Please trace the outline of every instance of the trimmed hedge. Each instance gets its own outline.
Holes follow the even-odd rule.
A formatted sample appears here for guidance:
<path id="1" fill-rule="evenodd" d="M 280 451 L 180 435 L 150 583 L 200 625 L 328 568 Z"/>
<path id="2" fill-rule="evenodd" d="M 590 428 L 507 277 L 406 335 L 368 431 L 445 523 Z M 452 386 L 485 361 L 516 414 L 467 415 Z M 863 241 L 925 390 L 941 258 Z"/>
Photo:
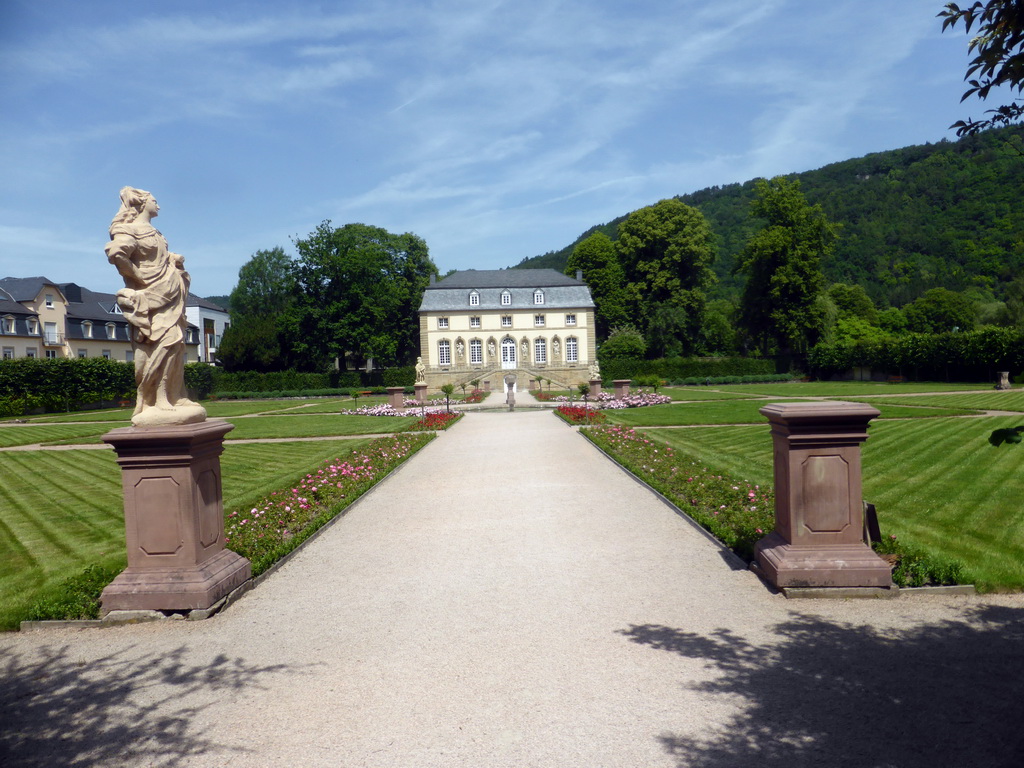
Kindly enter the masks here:
<path id="1" fill-rule="evenodd" d="M 0 416 L 18 416 L 32 410 L 71 411 L 90 404 L 122 400 L 134 401 L 136 392 L 134 364 L 101 358 L 17 358 L 0 361 Z M 185 366 L 185 384 L 195 398 L 204 399 L 211 391 L 213 380 L 212 367 L 203 363 L 190 363 Z"/>
<path id="2" fill-rule="evenodd" d="M 776 375 L 775 361 L 768 359 L 736 357 L 724 357 L 722 358 L 666 358 L 653 360 L 631 359 L 630 358 L 601 360 L 601 372 L 603 380 L 628 379 L 649 376 L 670 380 L 679 380 L 689 378 L 705 379 L 710 377 Z"/>
<path id="3" fill-rule="evenodd" d="M 842 374 L 855 367 L 864 367 L 921 380 L 993 381 L 997 371 L 1018 372 L 1024 370 L 1024 333 L 1016 329 L 990 326 L 974 331 L 937 334 L 907 334 L 880 341 L 866 341 L 844 344 L 820 344 L 811 349 L 807 363 L 812 372 L 823 378 Z"/>

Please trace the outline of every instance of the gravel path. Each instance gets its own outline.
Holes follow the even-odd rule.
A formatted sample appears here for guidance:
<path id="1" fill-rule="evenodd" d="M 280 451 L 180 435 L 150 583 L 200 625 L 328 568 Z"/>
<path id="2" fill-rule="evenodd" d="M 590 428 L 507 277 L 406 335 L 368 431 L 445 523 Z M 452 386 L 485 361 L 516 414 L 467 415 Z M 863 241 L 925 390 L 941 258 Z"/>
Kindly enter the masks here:
<path id="1" fill-rule="evenodd" d="M 551 414 L 539 410 L 470 413 L 351 509 L 342 520 L 227 611 L 205 622 L 166 622 L 93 630 L 53 630 L 0 636 L 4 673 L 0 694 L 0 766 L 175 766 L 487 767 L 830 766 L 1017 766 L 1022 754 L 1020 671 L 1024 666 L 1024 595 L 833 601 L 788 600 L 770 593 L 758 579 Z"/>

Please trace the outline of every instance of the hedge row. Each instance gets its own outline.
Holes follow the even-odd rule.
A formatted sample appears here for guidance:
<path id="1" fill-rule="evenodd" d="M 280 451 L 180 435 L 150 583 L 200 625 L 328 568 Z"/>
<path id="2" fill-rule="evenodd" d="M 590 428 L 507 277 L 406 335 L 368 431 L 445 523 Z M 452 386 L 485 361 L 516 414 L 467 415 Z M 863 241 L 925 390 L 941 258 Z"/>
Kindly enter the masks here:
<path id="1" fill-rule="evenodd" d="M 217 399 L 269 399 L 292 398 L 331 397 L 348 397 L 367 394 L 374 395 L 382 395 L 387 394 L 386 387 L 376 387 L 329 388 L 317 389 L 252 391 L 218 391 L 215 395 Z M 404 387 L 404 393 L 411 395 L 416 391 L 413 386 Z"/>
<path id="2" fill-rule="evenodd" d="M 215 368 L 213 389 L 218 393 L 229 392 L 264 392 L 288 390 L 309 390 L 346 388 L 353 389 L 373 387 L 413 386 L 415 376 L 415 366 L 405 366 L 372 371 L 368 374 L 360 371 L 333 371 L 326 373 L 306 373 L 293 371 L 269 372 L 227 372 Z"/>
<path id="3" fill-rule="evenodd" d="M 0 416 L 17 416 L 31 410 L 70 411 L 90 404 L 122 400 L 134 401 L 136 388 L 133 363 L 123 362 L 101 358 L 17 358 L 9 360 L 0 360 Z M 207 397 L 213 386 L 212 367 L 202 363 L 192 363 L 185 366 L 185 382 L 192 395 L 201 399 Z"/>
<path id="4" fill-rule="evenodd" d="M 625 379 L 633 379 L 646 376 L 655 376 L 662 379 L 673 380 L 714 377 L 776 374 L 775 362 L 769 359 L 734 357 L 721 358 L 668 358 L 653 360 L 631 359 L 630 358 L 601 360 L 601 375 L 604 380 Z"/>
<path id="5" fill-rule="evenodd" d="M 1024 368 L 1024 332 L 1011 328 L 987 327 L 975 331 L 934 334 L 909 334 L 880 341 L 867 341 L 845 344 L 820 344 L 811 349 L 807 362 L 811 372 L 821 377 L 840 375 L 856 367 L 865 367 L 895 375 L 901 375 L 916 379 L 972 381 L 992 381 L 998 371 L 1021 372 Z"/>

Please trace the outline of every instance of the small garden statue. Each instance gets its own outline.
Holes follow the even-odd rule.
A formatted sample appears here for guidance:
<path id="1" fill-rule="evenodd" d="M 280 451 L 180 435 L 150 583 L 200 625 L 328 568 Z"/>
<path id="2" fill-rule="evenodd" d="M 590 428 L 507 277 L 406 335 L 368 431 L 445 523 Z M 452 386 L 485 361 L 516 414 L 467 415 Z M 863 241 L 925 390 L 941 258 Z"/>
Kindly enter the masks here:
<path id="1" fill-rule="evenodd" d="M 415 383 L 425 383 L 426 367 L 423 362 L 421 357 L 417 357 L 415 368 Z"/>
<path id="2" fill-rule="evenodd" d="M 125 288 L 117 292 L 116 301 L 132 328 L 137 400 L 131 423 L 136 427 L 178 425 L 202 422 L 207 418 L 205 410 L 185 396 L 184 374 L 186 321 L 185 308 L 190 282 L 182 256 L 169 251 L 166 239 L 150 222 L 160 212 L 157 202 L 149 192 L 125 186 L 120 192 L 121 205 L 110 226 L 110 241 L 105 248 L 108 260 L 124 278 Z"/>
<path id="3" fill-rule="evenodd" d="M 600 379 L 600 369 L 598 361 L 596 359 L 590 363 L 589 370 L 589 379 L 594 380 Z"/>

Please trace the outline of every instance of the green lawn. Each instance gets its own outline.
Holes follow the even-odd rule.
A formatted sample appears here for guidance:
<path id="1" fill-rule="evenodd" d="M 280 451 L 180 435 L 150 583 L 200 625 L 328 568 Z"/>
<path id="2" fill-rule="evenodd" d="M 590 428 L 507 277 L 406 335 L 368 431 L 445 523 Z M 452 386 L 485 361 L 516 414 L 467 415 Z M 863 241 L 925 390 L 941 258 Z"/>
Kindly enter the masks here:
<path id="1" fill-rule="evenodd" d="M 5 454 L 5 480 L 0 486 L 0 619 L 0 629 L 15 629 L 22 613 L 45 591 L 90 564 L 125 563 L 124 525 L 120 473 L 113 451 L 71 451 L 14 452 Z M 369 440 L 349 440 L 239 445 L 227 445 L 221 460 L 225 511 L 248 507 L 270 492 L 289 486 L 323 461 L 345 455 L 364 446 Z"/>
<path id="2" fill-rule="evenodd" d="M 694 401 L 740 399 L 750 399 L 757 396 L 748 393 L 721 391 L 722 390 L 697 387 L 662 387 L 658 390 L 658 394 L 666 395 L 675 401 Z"/>
<path id="3" fill-rule="evenodd" d="M 6 426 L 0 425 L 0 447 L 9 447 L 36 444 L 58 443 L 63 441 L 98 442 L 100 436 L 120 424 L 42 424 L 26 426 Z"/>
<path id="4" fill-rule="evenodd" d="M 636 427 L 709 425 L 722 424 L 767 424 L 767 420 L 758 410 L 771 401 L 759 400 L 685 403 L 605 411 L 607 423 Z M 881 411 L 883 418 L 919 418 L 969 414 L 974 412 L 964 409 L 920 407 L 871 403 Z"/>
<path id="5" fill-rule="evenodd" d="M 907 543 L 919 545 L 936 554 L 960 560 L 981 587 L 1024 590 L 1024 446 L 991 447 L 986 441 L 991 430 L 1021 423 L 1016 417 L 926 419 L 872 423 L 863 451 L 864 498 L 876 504 L 883 535 L 894 534 Z M 651 429 L 647 433 L 714 468 L 754 483 L 772 483 L 771 439 L 766 425 L 668 430 Z"/>
<path id="6" fill-rule="evenodd" d="M 981 410 L 995 410 L 1024 412 L 1024 390 L 998 392 L 938 395 L 929 395 L 911 396 L 899 398 L 888 397 L 882 398 L 863 398 L 862 402 L 874 404 L 884 402 L 942 407 L 950 407 L 967 408 Z"/>
<path id="7" fill-rule="evenodd" d="M 730 385 L 711 388 L 726 392 L 781 397 L 849 397 L 867 395 L 895 395 L 923 392 L 948 392 L 991 389 L 990 385 L 976 384 L 948 384 L 933 382 L 894 384 L 879 382 L 793 382 L 737 385 Z"/>

